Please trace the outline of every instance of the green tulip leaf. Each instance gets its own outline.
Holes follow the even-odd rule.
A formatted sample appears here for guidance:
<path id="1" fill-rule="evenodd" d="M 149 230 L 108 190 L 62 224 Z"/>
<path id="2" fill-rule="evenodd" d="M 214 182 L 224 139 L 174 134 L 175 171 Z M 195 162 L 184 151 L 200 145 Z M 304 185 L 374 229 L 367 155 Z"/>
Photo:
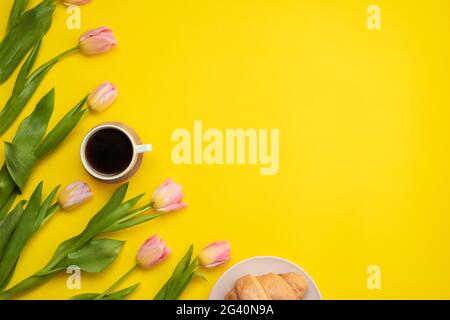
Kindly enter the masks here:
<path id="1" fill-rule="evenodd" d="M 25 150 L 18 149 L 14 144 L 5 143 L 5 153 L 6 163 L 8 170 L 10 174 L 12 173 L 11 177 L 19 189 L 21 194 L 36 162 L 36 158 L 31 154 Z"/>
<path id="2" fill-rule="evenodd" d="M 142 196 L 142 195 L 122 203 L 117 209 L 107 212 L 107 215 L 103 215 L 94 217 L 89 223 L 85 230 L 80 236 L 77 243 L 84 243 L 103 233 L 105 229 L 109 228 L 112 225 L 130 210 L 135 206 Z"/>
<path id="3" fill-rule="evenodd" d="M 97 273 L 102 271 L 112 263 L 120 252 L 125 242 L 111 239 L 99 239 L 90 241 L 87 245 L 76 251 L 68 254 L 67 258 L 60 265 L 66 267 L 73 265 L 76 265 L 83 271 L 90 273 Z"/>
<path id="4" fill-rule="evenodd" d="M 5 143 L 5 154 L 6 164 L 10 176 L 17 186 L 21 193 L 37 160 L 33 153 L 34 150 L 43 137 L 47 128 L 54 106 L 54 90 L 52 90 L 40 100 L 35 109 L 21 124 L 18 129 L 12 144 Z"/>
<path id="5" fill-rule="evenodd" d="M 103 296 L 105 297 L 99 298 L 103 294 L 97 293 L 89 293 L 73 296 L 75 297 L 70 298 L 70 300 L 124 300 L 138 288 L 140 284 L 136 284 L 134 285 L 119 291 Z"/>
<path id="6" fill-rule="evenodd" d="M 30 62 L 27 61 L 23 66 L 16 81 L 13 93 L 3 108 L 0 113 L 0 136 L 8 129 L 23 110 L 28 102 L 31 98 L 50 69 L 53 65 L 52 65 L 35 75 L 32 80 L 30 79 L 24 79 L 28 74 L 28 69 Z M 29 59 L 36 59 L 37 52 L 34 49 Z"/>
<path id="7" fill-rule="evenodd" d="M 122 290 L 118 291 L 114 293 L 109 294 L 102 298 L 104 300 L 123 300 L 129 296 L 131 294 L 138 288 L 140 284 L 136 284 L 134 285 L 129 287 Z"/>
<path id="8" fill-rule="evenodd" d="M 8 29 L 17 22 L 17 20 L 24 10 L 29 2 L 29 0 L 15 0 L 12 8 L 10 14 L 8 22 Z"/>
<path id="9" fill-rule="evenodd" d="M 11 237 L 0 262 L 0 286 L 4 283 L 18 259 L 22 250 L 29 239 L 30 239 L 34 232 L 35 218 L 39 211 L 41 203 L 42 189 L 42 183 L 40 183 L 33 193 Z"/>
<path id="10" fill-rule="evenodd" d="M 36 157 L 39 159 L 41 158 L 54 149 L 70 134 L 77 125 L 83 116 L 87 111 L 82 109 L 88 97 L 86 96 L 60 120 L 54 128 L 50 131 L 39 145 L 35 153 Z"/>
<path id="11" fill-rule="evenodd" d="M 192 258 L 193 250 L 193 245 L 191 245 L 188 250 L 184 257 L 181 259 L 179 263 L 176 267 L 173 274 L 173 277 L 178 278 L 183 275 L 183 274 L 187 269 L 188 268 Z"/>
<path id="12" fill-rule="evenodd" d="M 38 43 L 34 46 L 32 50 L 28 56 L 26 61 L 25 62 L 22 66 L 17 77 L 14 87 L 12 96 L 17 96 L 19 92 L 20 93 L 24 87 L 28 76 L 33 68 L 40 51 L 41 46 L 42 42 L 41 38 Z"/>
<path id="13" fill-rule="evenodd" d="M 22 14 L 16 19 L 14 17 L 14 24 L 11 24 L 5 37 L 0 43 L 0 84 L 4 83 L 11 75 L 26 55 L 40 40 L 45 33 L 49 30 L 52 21 L 52 17 L 55 7 L 53 4 L 49 4 L 48 1 L 45 1 L 34 8 L 27 11 Z"/>
<path id="14" fill-rule="evenodd" d="M 0 286 L 0 292 L 4 290 L 7 286 L 11 280 L 14 273 L 19 259 L 17 259 L 13 264 L 11 269 L 9 273 L 6 277 L 2 284 Z"/>
<path id="15" fill-rule="evenodd" d="M 25 246 L 30 240 L 33 235 L 40 229 L 43 224 L 44 219 L 48 220 L 52 210 L 54 210 L 55 204 L 51 205 L 59 188 L 55 188 L 49 195 L 41 205 L 42 183 L 40 183 L 33 193 L 25 209 L 23 208 L 27 201 L 21 201 L 6 217 L 0 224 L 0 292 L 8 285 L 14 272 L 22 251 Z"/>
<path id="16" fill-rule="evenodd" d="M 23 281 L 11 288 L 7 290 L 0 293 L 0 300 L 7 300 L 11 299 L 15 296 L 20 294 L 27 290 L 27 289 L 39 286 L 51 279 L 54 275 L 56 273 L 48 273 L 50 274 L 42 275 L 35 275 L 23 280 Z"/>
<path id="17" fill-rule="evenodd" d="M 0 136 L 6 131 L 20 114 L 41 83 L 44 78 L 53 67 L 55 65 L 62 59 L 67 56 L 80 50 L 78 47 L 72 48 L 64 52 L 42 65 L 33 72 L 31 72 L 38 55 L 42 41 L 39 41 L 33 48 L 26 61 L 21 68 L 18 76 L 11 96 L 4 107 L 0 112 Z"/>
<path id="18" fill-rule="evenodd" d="M 13 144 L 20 146 L 21 149 L 27 149 L 31 153 L 33 152 L 44 136 L 48 126 L 48 122 L 49 122 L 54 109 L 55 92 L 53 88 L 40 100 L 32 113 L 20 125 L 13 140 Z"/>
<path id="19" fill-rule="evenodd" d="M 153 299 L 156 300 L 177 300 L 183 292 L 189 283 L 196 274 L 196 268 L 198 267 L 198 263 L 196 259 L 192 260 L 193 248 L 192 244 L 189 249 L 185 255 L 180 261 L 177 265 L 172 275 L 169 279 L 163 286 Z"/>
<path id="20" fill-rule="evenodd" d="M 85 293 L 87 294 L 82 294 L 71 297 L 70 300 L 95 300 L 101 294 L 97 293 Z"/>
<path id="21" fill-rule="evenodd" d="M 26 201 L 22 201 L 17 204 L 14 210 L 8 214 L 5 220 L 0 223 L 0 260 L 1 262 L 4 252 L 4 251 L 9 242 L 10 238 L 14 231 L 23 213 L 23 207 Z"/>
<path id="22" fill-rule="evenodd" d="M 162 214 L 152 214 L 150 215 L 145 215 L 120 223 L 115 224 L 108 228 L 104 231 L 105 233 L 114 232 L 129 228 L 146 222 L 154 219 L 160 216 Z"/>

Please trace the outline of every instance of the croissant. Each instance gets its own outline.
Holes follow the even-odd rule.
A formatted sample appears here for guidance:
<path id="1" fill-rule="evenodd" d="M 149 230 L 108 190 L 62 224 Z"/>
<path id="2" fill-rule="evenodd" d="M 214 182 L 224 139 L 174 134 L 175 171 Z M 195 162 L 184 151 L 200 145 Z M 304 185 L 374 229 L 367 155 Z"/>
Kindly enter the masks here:
<path id="1" fill-rule="evenodd" d="M 308 287 L 305 277 L 296 273 L 289 273 L 281 274 L 270 273 L 260 276 L 246 275 L 237 280 L 233 289 L 225 295 L 225 300 L 302 300 Z"/>

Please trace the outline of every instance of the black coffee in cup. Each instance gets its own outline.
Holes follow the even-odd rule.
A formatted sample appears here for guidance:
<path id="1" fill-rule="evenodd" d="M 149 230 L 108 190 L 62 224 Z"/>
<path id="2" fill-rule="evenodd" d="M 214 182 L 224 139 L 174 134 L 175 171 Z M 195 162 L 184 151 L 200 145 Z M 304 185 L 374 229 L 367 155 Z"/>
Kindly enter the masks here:
<path id="1" fill-rule="evenodd" d="M 84 167 L 90 175 L 100 181 L 107 183 L 121 183 L 126 181 L 132 177 L 138 170 L 143 160 L 143 154 L 152 151 L 152 145 L 148 144 L 143 144 L 135 131 L 129 126 L 123 123 L 117 122 L 108 122 L 97 126 L 89 131 L 83 140 L 80 150 L 81 160 Z"/>
<path id="2" fill-rule="evenodd" d="M 121 130 L 115 128 L 107 127 L 99 130 L 90 137 L 86 144 L 86 158 L 90 166 L 99 173 L 109 175 L 116 175 L 126 170 L 132 161 L 134 153 L 133 144 L 128 135 Z"/>

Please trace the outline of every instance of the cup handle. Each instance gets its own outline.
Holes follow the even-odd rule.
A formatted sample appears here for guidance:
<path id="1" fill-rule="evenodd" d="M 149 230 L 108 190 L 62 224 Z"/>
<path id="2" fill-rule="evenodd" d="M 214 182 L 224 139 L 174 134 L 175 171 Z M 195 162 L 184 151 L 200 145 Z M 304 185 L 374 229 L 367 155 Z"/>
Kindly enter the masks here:
<path id="1" fill-rule="evenodd" d="M 153 151 L 152 150 L 152 145 L 150 144 L 147 144 L 143 145 L 136 145 L 135 148 L 135 153 L 139 154 L 149 152 Z"/>

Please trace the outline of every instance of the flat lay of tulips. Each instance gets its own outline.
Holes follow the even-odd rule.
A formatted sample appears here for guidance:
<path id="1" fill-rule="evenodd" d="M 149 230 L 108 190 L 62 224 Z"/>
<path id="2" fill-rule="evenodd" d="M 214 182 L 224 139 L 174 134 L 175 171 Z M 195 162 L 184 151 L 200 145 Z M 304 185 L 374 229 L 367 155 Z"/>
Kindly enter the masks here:
<path id="1" fill-rule="evenodd" d="M 48 194 L 44 194 L 43 188 L 45 181 L 34 187 L 34 191 L 28 199 L 24 199 L 22 194 L 32 172 L 40 162 L 45 162 L 49 153 L 56 152 L 65 139 L 70 139 L 71 133 L 90 112 L 99 113 L 113 105 L 120 91 L 113 83 L 107 80 L 86 96 L 79 98 L 64 116 L 57 120 L 55 126 L 48 128 L 55 108 L 55 88 L 47 92 L 19 125 L 12 140 L 4 142 L 4 162 L 0 171 L 0 300 L 14 299 L 31 290 L 38 290 L 39 286 L 66 270 L 70 266 L 78 266 L 82 272 L 93 274 L 104 272 L 115 261 L 125 242 L 108 236 L 114 231 L 125 230 L 186 207 L 181 185 L 171 179 L 165 180 L 153 194 L 149 203 L 137 206 L 143 195 L 127 196 L 128 182 L 122 183 L 99 211 L 95 213 L 78 235 L 68 239 L 52 250 L 55 254 L 40 270 L 32 270 L 28 277 L 11 286 L 10 282 L 21 259 L 25 247 L 31 242 L 38 231 L 45 235 L 46 224 L 59 212 L 80 210 L 95 194 L 87 182 L 78 180 L 64 187 L 56 187 Z M 35 65 L 41 48 L 46 45 L 45 33 L 51 28 L 53 15 L 56 6 L 66 4 L 87 5 L 91 0 L 44 0 L 35 7 L 28 8 L 29 0 L 14 0 L 9 18 L 6 32 L 0 43 L 0 86 L 18 71 L 14 86 L 8 100 L 0 103 L 0 138 L 16 122 L 46 76 L 57 63 L 74 55 L 99 56 L 113 50 L 118 44 L 112 29 L 104 26 L 82 33 L 74 45 L 40 66 Z M 152 299 L 159 300 L 177 300 L 195 277 L 204 278 L 201 268 L 213 268 L 225 263 L 230 259 L 231 248 L 228 241 L 211 239 L 211 244 L 196 253 L 191 243 L 186 243 L 187 252 L 178 253 L 182 258 L 170 277 Z M 106 288 L 98 288 L 98 292 L 80 294 L 70 298 L 74 300 L 120 300 L 129 298 L 139 287 L 139 283 L 126 287 L 122 286 L 123 281 L 137 269 L 151 271 L 153 266 L 163 263 L 171 255 L 170 240 L 150 233 L 134 257 L 130 257 L 129 270 L 123 270 L 123 276 Z"/>

